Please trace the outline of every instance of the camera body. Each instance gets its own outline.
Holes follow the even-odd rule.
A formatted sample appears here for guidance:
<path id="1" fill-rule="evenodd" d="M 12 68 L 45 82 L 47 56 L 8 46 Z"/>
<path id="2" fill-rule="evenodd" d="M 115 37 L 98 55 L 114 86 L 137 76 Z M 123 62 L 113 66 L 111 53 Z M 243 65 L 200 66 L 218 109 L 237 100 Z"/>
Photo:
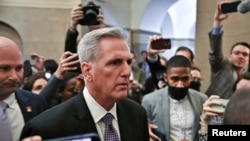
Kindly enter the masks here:
<path id="1" fill-rule="evenodd" d="M 91 0 L 87 5 L 82 7 L 82 9 L 84 13 L 84 19 L 79 20 L 79 24 L 84 25 L 97 25 L 101 23 L 97 20 L 97 16 L 100 12 L 100 6 L 95 5 Z"/>

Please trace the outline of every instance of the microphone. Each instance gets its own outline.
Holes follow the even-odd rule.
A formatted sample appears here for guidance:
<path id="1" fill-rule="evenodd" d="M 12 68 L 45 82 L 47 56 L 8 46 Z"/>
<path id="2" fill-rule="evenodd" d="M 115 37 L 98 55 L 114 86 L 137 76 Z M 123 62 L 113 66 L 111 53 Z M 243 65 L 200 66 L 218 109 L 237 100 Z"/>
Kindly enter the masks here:
<path id="1" fill-rule="evenodd" d="M 238 4 L 237 11 L 243 14 L 249 12 L 250 10 L 250 0 L 246 0 L 242 1 L 239 5 Z"/>

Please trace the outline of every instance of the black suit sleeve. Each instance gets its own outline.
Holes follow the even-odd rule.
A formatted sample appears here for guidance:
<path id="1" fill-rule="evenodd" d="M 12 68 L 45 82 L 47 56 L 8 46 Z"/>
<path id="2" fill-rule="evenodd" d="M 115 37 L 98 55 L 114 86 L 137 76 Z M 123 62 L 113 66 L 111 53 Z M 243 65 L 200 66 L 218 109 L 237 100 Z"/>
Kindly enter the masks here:
<path id="1" fill-rule="evenodd" d="M 73 53 L 76 53 L 77 51 L 77 40 L 78 32 L 76 29 L 75 31 L 68 29 L 67 32 L 65 42 L 65 46 L 64 51 L 69 51 Z"/>

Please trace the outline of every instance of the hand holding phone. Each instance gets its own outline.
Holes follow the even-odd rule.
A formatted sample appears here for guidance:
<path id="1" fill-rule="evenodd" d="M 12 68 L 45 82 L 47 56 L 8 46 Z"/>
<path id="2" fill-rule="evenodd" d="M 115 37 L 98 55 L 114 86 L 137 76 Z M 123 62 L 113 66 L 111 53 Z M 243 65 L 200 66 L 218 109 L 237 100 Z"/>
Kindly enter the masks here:
<path id="1" fill-rule="evenodd" d="M 78 54 L 74 53 L 75 54 L 70 54 L 66 56 L 67 61 L 68 65 L 68 67 L 72 67 L 70 68 L 74 70 L 68 70 L 69 71 L 77 72 L 81 72 L 80 63 L 79 59 Z"/>
<path id="2" fill-rule="evenodd" d="M 223 111 L 224 112 L 227 105 L 229 101 L 229 99 L 225 99 L 215 98 L 211 100 L 213 101 L 217 101 L 221 103 L 221 105 L 212 105 L 211 107 L 216 110 Z"/>
<path id="3" fill-rule="evenodd" d="M 158 136 L 161 140 L 162 141 L 167 141 L 165 133 L 164 133 L 157 128 L 153 128 L 152 131 L 154 134 Z"/>
<path id="4" fill-rule="evenodd" d="M 75 61 L 79 60 L 78 54 L 76 53 L 71 53 L 73 54 L 69 54 L 65 57 L 68 58 L 70 58 L 70 61 Z"/>

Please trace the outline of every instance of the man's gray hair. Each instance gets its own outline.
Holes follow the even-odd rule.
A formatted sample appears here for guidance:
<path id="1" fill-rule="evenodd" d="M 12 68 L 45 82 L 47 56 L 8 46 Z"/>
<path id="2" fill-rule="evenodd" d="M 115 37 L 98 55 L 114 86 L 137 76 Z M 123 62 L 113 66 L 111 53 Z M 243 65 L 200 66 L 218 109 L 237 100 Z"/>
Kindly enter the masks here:
<path id="1" fill-rule="evenodd" d="M 78 51 L 79 59 L 81 63 L 86 61 L 95 62 L 98 57 L 99 53 L 98 44 L 101 39 L 106 37 L 110 37 L 117 38 L 123 40 L 128 46 L 128 33 L 126 30 L 119 27 L 107 27 L 105 28 L 97 29 L 87 33 L 81 39 L 78 46 Z"/>

